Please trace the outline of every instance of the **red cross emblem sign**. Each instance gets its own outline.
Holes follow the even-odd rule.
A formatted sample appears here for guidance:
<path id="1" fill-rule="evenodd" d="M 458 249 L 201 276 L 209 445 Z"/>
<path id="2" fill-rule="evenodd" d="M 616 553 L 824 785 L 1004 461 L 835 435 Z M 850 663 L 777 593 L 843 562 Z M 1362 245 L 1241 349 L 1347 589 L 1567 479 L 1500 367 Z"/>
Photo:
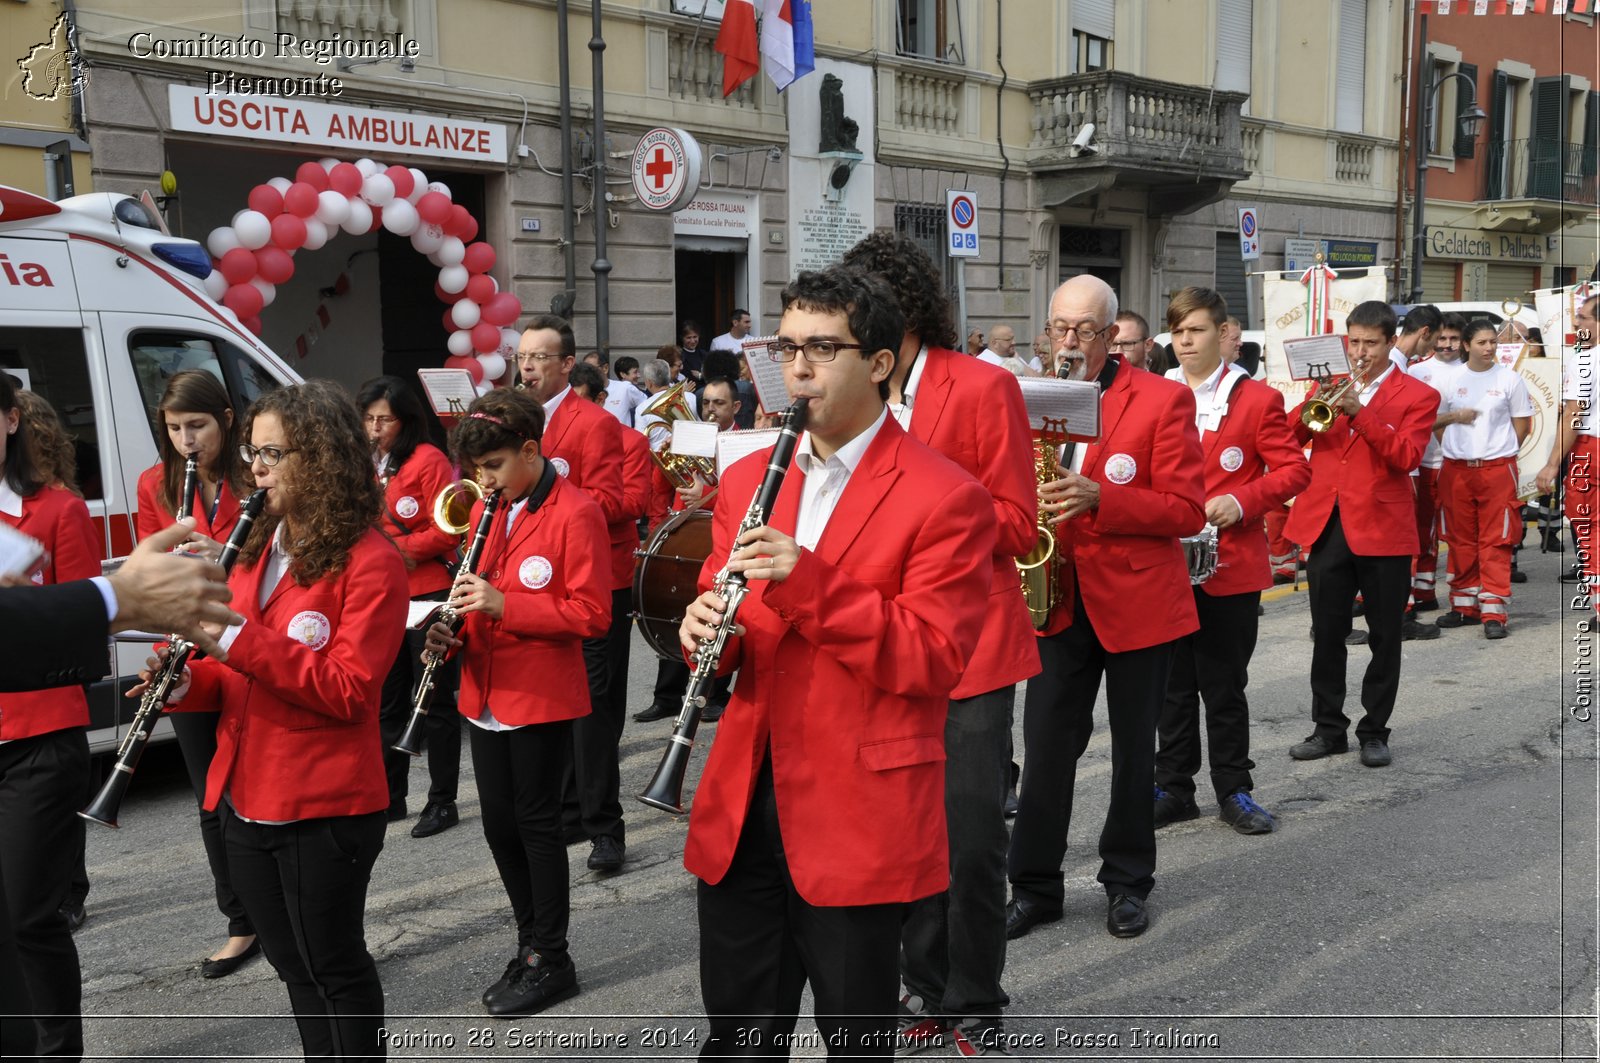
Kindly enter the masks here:
<path id="1" fill-rule="evenodd" d="M 656 211 L 677 211 L 692 201 L 698 191 L 702 155 L 698 143 L 684 130 L 673 128 L 657 128 L 649 131 L 641 137 L 633 153 L 631 171 L 634 190 L 641 205 Z"/>

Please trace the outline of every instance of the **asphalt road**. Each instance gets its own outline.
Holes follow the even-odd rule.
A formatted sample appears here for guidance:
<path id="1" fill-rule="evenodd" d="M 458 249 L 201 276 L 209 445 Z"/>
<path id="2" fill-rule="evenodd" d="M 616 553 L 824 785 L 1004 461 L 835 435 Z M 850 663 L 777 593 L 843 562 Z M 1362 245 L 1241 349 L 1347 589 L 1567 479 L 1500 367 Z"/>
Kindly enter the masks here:
<path id="1" fill-rule="evenodd" d="M 1107 936 L 1095 852 L 1111 762 L 1103 717 L 1082 763 L 1067 862 L 1067 917 L 1011 944 L 1006 975 L 1015 1056 L 1034 1059 L 1190 1057 L 1212 1059 L 1596 1059 L 1597 726 L 1574 684 L 1592 670 L 1597 648 L 1558 580 L 1560 557 L 1524 553 L 1531 581 L 1515 589 L 1510 638 L 1494 644 L 1465 628 L 1428 643 L 1407 643 L 1389 769 L 1364 769 L 1353 754 L 1301 764 L 1286 749 L 1309 733 L 1307 595 L 1283 587 L 1269 595 L 1251 682 L 1257 798 L 1280 817 L 1276 834 L 1245 838 L 1218 823 L 1202 786 L 1203 818 L 1162 831 L 1150 932 L 1130 941 Z M 689 1058 L 701 1039 L 692 881 L 680 864 L 686 821 L 628 802 L 629 858 L 623 873 L 605 878 L 584 869 L 587 846 L 570 848 L 573 911 L 570 936 L 583 993 L 535 1020 L 488 1021 L 477 1000 L 515 949 L 507 905 L 481 834 L 469 761 L 463 764 L 462 825 L 426 841 L 392 828 L 370 889 L 365 930 L 385 983 L 392 1058 Z M 79 933 L 89 1054 L 96 1059 L 298 1059 L 298 1042 L 281 985 L 263 960 L 219 981 L 201 980 L 197 963 L 224 940 L 186 782 L 174 749 L 147 756 L 115 832 L 90 828 L 88 921 Z M 670 725 L 628 722 L 621 754 L 625 798 L 643 788 L 658 760 Z M 647 705 L 655 662 L 636 639 L 629 709 Z M 427 783 L 421 762 L 412 775 L 414 813 Z M 1367 659 L 1359 647 L 1351 653 L 1352 690 Z M 823 1056 L 820 1045 L 799 1044 L 795 1057 Z"/>

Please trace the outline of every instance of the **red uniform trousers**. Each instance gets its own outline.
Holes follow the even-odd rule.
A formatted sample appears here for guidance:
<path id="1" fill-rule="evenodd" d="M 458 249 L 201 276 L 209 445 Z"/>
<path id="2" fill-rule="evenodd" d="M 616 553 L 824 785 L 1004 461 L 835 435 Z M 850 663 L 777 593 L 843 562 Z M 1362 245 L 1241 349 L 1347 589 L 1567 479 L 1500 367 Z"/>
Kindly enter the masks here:
<path id="1" fill-rule="evenodd" d="M 1445 458 L 1438 487 L 1446 505 L 1442 512 L 1442 531 L 1452 558 L 1451 608 L 1473 619 L 1505 621 L 1511 590 L 1512 546 L 1521 539 L 1520 506 L 1517 496 L 1517 467 L 1515 456 L 1475 461 Z"/>
<path id="2" fill-rule="evenodd" d="M 1419 468 L 1414 482 L 1416 490 L 1415 508 L 1420 548 L 1413 565 L 1412 592 L 1413 602 L 1428 603 L 1437 601 L 1436 586 L 1439 530 L 1443 501 L 1439 488 L 1442 469 L 1431 469 L 1424 466 Z"/>
<path id="3" fill-rule="evenodd" d="M 1596 610 L 1600 614 L 1600 596 L 1595 595 L 1594 589 L 1600 582 L 1600 558 L 1597 554 L 1597 522 L 1600 518 L 1600 438 L 1581 434 L 1569 454 L 1564 498 L 1564 512 L 1571 524 L 1579 553 L 1578 560 L 1587 576 L 1588 590 Z"/>

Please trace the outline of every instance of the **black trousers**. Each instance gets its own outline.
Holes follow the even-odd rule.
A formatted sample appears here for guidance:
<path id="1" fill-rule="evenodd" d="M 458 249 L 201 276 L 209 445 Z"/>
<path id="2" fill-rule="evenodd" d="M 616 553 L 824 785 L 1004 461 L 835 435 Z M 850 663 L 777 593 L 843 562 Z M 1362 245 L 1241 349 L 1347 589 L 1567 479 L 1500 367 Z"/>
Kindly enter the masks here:
<path id="1" fill-rule="evenodd" d="M 384 843 L 385 812 L 302 820 L 280 826 L 243 821 L 224 801 L 219 809 L 231 880 L 244 904 L 266 956 L 286 986 L 307 1059 L 370 1060 L 386 1058 L 379 1035 L 384 1023 L 384 995 L 378 972 L 364 939 L 365 901 L 372 868 Z"/>
<path id="2" fill-rule="evenodd" d="M 1219 803 L 1235 790 L 1253 790 L 1249 747 L 1248 668 L 1258 637 L 1260 591 L 1216 597 L 1195 586 L 1194 598 L 1201 625 L 1198 631 L 1175 641 L 1166 696 L 1158 725 L 1159 745 L 1156 760 L 1156 780 L 1164 789 L 1191 798 L 1195 795 L 1195 778 L 1201 763 L 1200 702 L 1204 700 L 1206 740 L 1212 785 Z"/>
<path id="3" fill-rule="evenodd" d="M 625 720 L 627 681 L 632 625 L 631 587 L 612 590 L 612 623 L 604 638 L 582 640 L 591 701 L 591 713 L 572 722 L 572 756 L 563 777 L 563 821 L 567 827 L 580 827 L 591 840 L 608 834 L 621 844 L 626 840 L 620 796 L 619 744 Z"/>
<path id="4" fill-rule="evenodd" d="M 1102 864 L 1098 877 L 1108 893 L 1146 897 L 1153 888 L 1156 850 L 1152 800 L 1157 719 L 1164 699 L 1172 650 L 1171 642 L 1116 654 L 1103 649 L 1079 597 L 1072 625 L 1063 632 L 1038 640 L 1043 671 L 1027 684 L 1024 708 L 1025 760 L 1019 792 L 1019 809 L 1011 837 L 1008 874 L 1014 893 L 1049 908 L 1060 909 L 1064 896 L 1063 861 L 1071 818 L 1077 762 L 1088 745 L 1093 728 L 1093 710 L 1103 674 L 1106 682 L 1112 749 L 1111 798 L 1098 846 Z"/>
<path id="5" fill-rule="evenodd" d="M 675 713 L 681 708 L 692 674 L 686 663 L 681 660 L 660 659 L 658 667 L 658 674 L 653 695 L 653 704 L 669 707 Z M 712 702 L 726 705 L 736 672 L 714 679 Z"/>
<path id="6" fill-rule="evenodd" d="M 1394 709 L 1401 671 L 1402 625 L 1409 593 L 1410 556 L 1365 556 L 1354 554 L 1346 541 L 1337 506 L 1310 554 L 1307 566 L 1314 643 L 1310 677 L 1314 733 L 1338 742 L 1345 742 L 1350 720 L 1345 713 L 1347 650 L 1344 640 L 1352 629 L 1352 607 L 1358 592 L 1363 600 L 1371 659 L 1362 681 L 1361 700 L 1366 713 L 1355 729 L 1358 741 L 1389 740 L 1388 722 Z"/>
<path id="7" fill-rule="evenodd" d="M 811 983 L 818 1028 L 831 1059 L 893 1059 L 899 980 L 897 956 L 905 903 L 818 908 L 800 898 L 789 872 L 779 827 L 769 757 L 759 773 L 748 815 L 729 871 L 716 886 L 700 880 L 697 895 L 702 995 L 711 1028 L 701 1058 L 748 1057 L 789 1058 L 803 987 Z"/>
<path id="8" fill-rule="evenodd" d="M 256 933 L 230 881 L 219 813 L 203 808 L 208 770 L 217 750 L 216 729 L 221 712 L 183 713 L 168 714 L 176 736 L 198 805 L 201 836 L 214 884 L 218 909 L 228 919 L 228 935 L 235 937 L 249 936 Z"/>
<path id="9" fill-rule="evenodd" d="M 471 724 L 470 747 L 480 800 L 484 833 L 512 907 L 517 926 L 519 948 L 529 947 L 556 961 L 566 956 L 570 909 L 567 852 L 561 834 L 559 781 L 571 750 L 571 721 L 561 721 L 493 732 Z"/>
<path id="10" fill-rule="evenodd" d="M 405 801 L 409 792 L 409 771 L 415 758 L 391 748 L 408 725 L 412 712 L 414 690 L 424 668 L 421 659 L 427 632 L 407 630 L 396 659 L 384 681 L 381 694 L 380 731 L 391 806 Z M 458 654 L 436 671 L 437 687 L 423 733 L 430 778 L 428 803 L 455 803 L 458 791 L 461 749 L 461 717 L 455 709 L 460 673 L 460 658 Z M 449 590 L 442 590 L 417 599 L 445 601 Z"/>
<path id="11" fill-rule="evenodd" d="M 83 728 L 70 728 L 0 744 L 0 876 L 21 970 L 34 1015 L 51 1017 L 34 1019 L 39 1055 L 75 1058 L 82 1056 L 81 981 L 78 955 L 65 918 L 60 911 L 83 844 L 85 822 L 75 814 L 83 806 L 89 771 L 88 743 Z M 0 1011 L 14 1011 L 7 1001 Z M 14 973 L 2 981 L 15 981 Z"/>
<path id="12" fill-rule="evenodd" d="M 0 1010 L 9 1015 L 27 1016 L 35 1013 L 27 983 L 4 889 L 4 877 L 0 875 Z M 37 1052 L 35 1023 L 28 1021 L 0 1021 L 0 1056 L 10 1059 L 34 1056 Z"/>

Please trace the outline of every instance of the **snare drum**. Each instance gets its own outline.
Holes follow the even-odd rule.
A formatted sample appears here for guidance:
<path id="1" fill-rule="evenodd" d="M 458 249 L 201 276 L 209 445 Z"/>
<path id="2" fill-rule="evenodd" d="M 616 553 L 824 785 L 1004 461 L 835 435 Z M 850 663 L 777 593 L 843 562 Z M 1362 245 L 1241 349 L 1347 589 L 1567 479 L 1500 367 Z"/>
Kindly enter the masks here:
<path id="1" fill-rule="evenodd" d="M 657 528 L 644 548 L 638 551 L 633 589 L 634 614 L 646 643 L 662 658 L 680 662 L 684 660 L 678 633 L 686 608 L 698 595 L 698 578 L 712 545 L 712 513 L 701 509 L 690 509 L 677 514 Z"/>
<path id="2" fill-rule="evenodd" d="M 1207 581 L 1216 572 L 1218 559 L 1218 531 L 1216 527 L 1208 523 L 1199 534 L 1179 539 L 1184 550 L 1192 585 L 1198 585 Z"/>

